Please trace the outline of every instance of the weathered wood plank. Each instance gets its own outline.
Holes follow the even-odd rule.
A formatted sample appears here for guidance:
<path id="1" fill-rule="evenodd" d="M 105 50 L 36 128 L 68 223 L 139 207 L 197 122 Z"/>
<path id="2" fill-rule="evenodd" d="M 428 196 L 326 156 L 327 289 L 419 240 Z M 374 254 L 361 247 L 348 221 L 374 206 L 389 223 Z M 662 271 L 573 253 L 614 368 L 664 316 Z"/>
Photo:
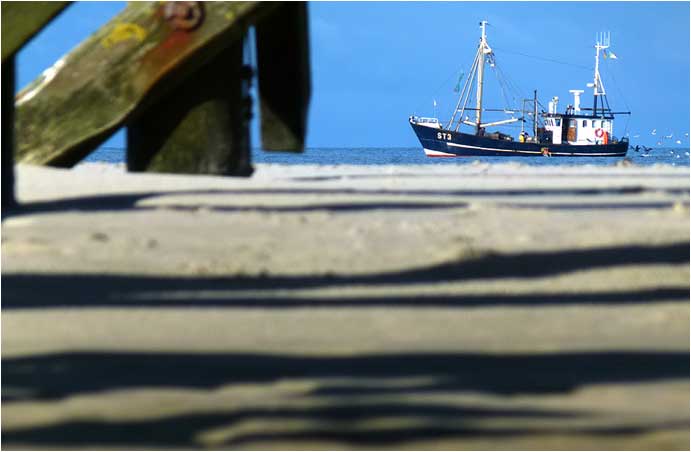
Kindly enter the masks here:
<path id="1" fill-rule="evenodd" d="M 246 2 L 209 2 L 203 4 L 204 12 L 203 22 L 193 30 L 180 28 L 166 18 L 166 2 L 132 2 L 127 8 L 21 92 L 17 97 L 17 155 L 20 162 L 68 167 L 77 163 L 128 120 L 158 101 L 195 70 L 212 59 L 232 43 L 240 40 L 247 25 L 276 7 L 276 3 Z"/>
<path id="2" fill-rule="evenodd" d="M 311 88 L 307 15 L 307 7 L 305 2 L 286 2 L 256 26 L 257 57 L 261 116 L 261 133 L 263 149 L 281 151 L 302 151 L 304 147 L 308 109 Z"/>
<path id="3" fill-rule="evenodd" d="M 68 6 L 71 2 L 28 1 L 10 2 L 0 2 L 2 33 L 1 39 L 2 57 L 2 62 L 17 52 L 23 45 L 43 28 L 48 23 Z"/>
<path id="4" fill-rule="evenodd" d="M 243 44 L 238 41 L 220 54 L 211 62 L 202 67 L 175 88 L 175 94 L 167 96 L 158 103 L 147 108 L 146 113 L 129 125 L 127 131 L 127 166 L 129 171 L 136 171 L 247 176 L 251 175 L 249 136 L 249 109 L 251 105 L 248 88 L 251 69 L 243 70 Z"/>

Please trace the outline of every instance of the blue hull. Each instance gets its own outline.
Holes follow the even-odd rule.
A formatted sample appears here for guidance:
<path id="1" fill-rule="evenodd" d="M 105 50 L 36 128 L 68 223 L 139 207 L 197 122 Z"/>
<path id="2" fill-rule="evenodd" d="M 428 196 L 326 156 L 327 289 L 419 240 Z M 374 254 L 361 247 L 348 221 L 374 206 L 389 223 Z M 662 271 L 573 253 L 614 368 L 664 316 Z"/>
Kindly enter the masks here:
<path id="1" fill-rule="evenodd" d="M 626 155 L 628 148 L 628 140 L 610 144 L 576 145 L 563 144 L 523 143 L 497 139 L 424 126 L 411 122 L 412 127 L 424 149 L 426 154 L 431 157 L 493 156 L 541 156 L 546 154 L 550 156 L 561 157 L 622 157 Z"/>

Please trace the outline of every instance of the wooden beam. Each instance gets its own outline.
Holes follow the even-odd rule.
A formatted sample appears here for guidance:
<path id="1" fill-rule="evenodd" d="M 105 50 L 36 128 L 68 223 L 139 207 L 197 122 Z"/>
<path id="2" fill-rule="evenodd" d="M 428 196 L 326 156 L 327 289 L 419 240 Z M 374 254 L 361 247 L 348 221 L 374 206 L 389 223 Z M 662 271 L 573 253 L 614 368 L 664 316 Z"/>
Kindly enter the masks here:
<path id="1" fill-rule="evenodd" d="M 307 7 L 306 2 L 285 2 L 256 25 L 256 33 L 261 123 L 262 148 L 266 150 L 287 151 L 302 151 L 304 147 L 308 109 L 311 91 Z"/>
<path id="2" fill-rule="evenodd" d="M 0 3 L 1 13 L 1 22 L 2 30 L 1 34 L 2 62 L 14 54 L 29 40 L 36 34 L 47 24 L 68 6 L 72 2 L 26 1 L 10 2 L 6 1 Z"/>
<path id="3" fill-rule="evenodd" d="M 183 3 L 200 3 L 204 9 L 201 22 L 196 27 L 186 27 L 183 21 L 171 20 L 168 2 L 132 2 L 119 14 L 103 27 L 17 95 L 17 155 L 20 162 L 67 167 L 74 165 L 90 153 L 111 134 L 174 90 L 177 85 L 200 67 L 212 60 L 232 43 L 240 41 L 247 26 L 278 6 L 273 2 L 178 2 Z"/>

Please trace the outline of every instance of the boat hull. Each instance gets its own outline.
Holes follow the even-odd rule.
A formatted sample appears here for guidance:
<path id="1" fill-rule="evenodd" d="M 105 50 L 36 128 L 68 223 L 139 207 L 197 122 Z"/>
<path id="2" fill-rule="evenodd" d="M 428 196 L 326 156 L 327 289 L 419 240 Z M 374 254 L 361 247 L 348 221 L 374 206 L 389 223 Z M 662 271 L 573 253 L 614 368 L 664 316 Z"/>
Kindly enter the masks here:
<path id="1" fill-rule="evenodd" d="M 412 122 L 410 123 L 426 154 L 431 157 L 497 156 L 540 156 L 545 155 L 559 157 L 624 157 L 628 150 L 628 141 L 606 144 L 581 145 L 534 143 L 522 143 L 514 141 L 502 140 L 425 126 Z"/>

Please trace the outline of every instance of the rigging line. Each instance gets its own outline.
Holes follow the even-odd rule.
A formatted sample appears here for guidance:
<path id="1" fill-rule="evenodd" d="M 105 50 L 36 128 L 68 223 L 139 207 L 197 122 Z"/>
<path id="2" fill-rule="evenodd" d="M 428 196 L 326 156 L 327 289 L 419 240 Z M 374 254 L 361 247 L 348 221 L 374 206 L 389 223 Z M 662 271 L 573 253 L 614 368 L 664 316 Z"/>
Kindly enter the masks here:
<path id="1" fill-rule="evenodd" d="M 472 86 L 475 81 L 476 73 L 477 72 L 473 72 L 468 80 L 469 82 L 468 88 L 464 95 L 459 100 L 459 104 L 462 100 L 463 105 L 460 110 L 459 114 L 458 123 L 454 131 L 458 131 L 462 124 L 464 119 L 463 116 L 466 112 L 467 103 L 472 93 Z"/>
<path id="2" fill-rule="evenodd" d="M 518 52 L 503 50 L 505 49 L 499 49 L 496 47 L 493 48 L 501 51 L 501 52 L 510 54 L 514 54 L 534 59 L 541 60 L 558 64 L 566 65 L 586 70 L 592 70 L 593 68 L 585 66 L 561 61 L 547 58 L 530 55 Z"/>
<path id="3" fill-rule="evenodd" d="M 439 84 L 437 88 L 432 92 L 432 96 L 436 98 L 439 93 L 439 92 L 443 86 L 447 84 L 452 77 L 453 77 L 460 72 L 463 74 L 462 70 L 456 70 L 449 75 L 446 80 Z M 418 108 L 415 109 L 417 110 L 422 105 L 418 105 Z"/>
<path id="4" fill-rule="evenodd" d="M 514 92 L 517 97 L 517 102 L 519 99 L 521 100 L 527 97 L 525 89 L 517 84 L 517 83 L 510 78 L 509 77 L 509 82 Z"/>
<path id="5" fill-rule="evenodd" d="M 517 106 L 519 102 L 518 99 L 524 98 L 523 94 L 520 89 L 517 88 L 515 84 L 506 74 L 501 67 L 497 65 L 497 68 L 501 74 L 502 78 L 511 92 L 514 101 Z"/>
<path id="6" fill-rule="evenodd" d="M 467 80 L 469 82 L 467 91 L 465 95 L 465 99 L 463 102 L 463 106 L 461 112 L 459 116 L 458 123 L 455 129 L 458 132 L 463 122 L 463 115 L 465 111 L 468 101 L 472 92 L 472 86 L 474 82 L 477 75 L 477 70 L 475 70 L 471 73 L 471 77 Z M 473 65 L 473 68 L 476 68 L 478 60 L 476 60 L 476 64 Z"/>
<path id="7" fill-rule="evenodd" d="M 512 92 L 515 102 L 518 99 L 523 99 L 525 96 L 523 90 L 519 88 L 515 82 L 509 77 L 506 74 L 501 67 L 497 64 L 497 68 L 501 73 L 503 78 Z"/>
<path id="8" fill-rule="evenodd" d="M 609 78 L 611 78 L 612 81 L 618 94 L 621 98 L 623 102 L 626 107 L 627 111 L 631 111 L 627 101 L 619 87 L 619 85 L 616 81 L 613 71 L 610 70 L 606 72 L 606 73 Z"/>
<path id="9" fill-rule="evenodd" d="M 495 62 L 495 64 L 492 68 L 494 73 L 498 81 L 505 104 L 504 106 L 505 110 L 511 109 L 511 103 L 508 98 L 511 97 L 507 95 L 506 88 L 504 81 L 503 81 L 497 66 Z"/>
<path id="10" fill-rule="evenodd" d="M 473 79 L 477 63 L 477 57 L 479 50 L 479 48 L 474 59 L 469 72 L 468 73 L 472 76 L 466 78 L 463 88 L 459 94 L 459 98 L 451 118 L 447 127 L 447 129 L 450 129 L 455 119 L 455 117 L 459 110 L 459 107 L 466 92 L 466 88 L 470 93 L 472 84 L 470 84 L 471 79 Z M 463 112 L 461 112 L 461 117 L 462 119 Z"/>
<path id="11" fill-rule="evenodd" d="M 447 129 L 450 129 L 455 119 L 455 117 L 458 112 L 459 107 L 466 91 L 466 89 L 470 89 L 468 85 L 471 77 L 466 77 L 463 87 L 459 95 L 459 98 L 452 115 L 448 125 L 447 124 Z M 470 69 L 469 74 L 473 74 L 476 67 L 477 61 L 477 51 L 476 54 L 476 58 L 474 59 Z M 462 117 L 462 112 L 461 115 Z"/>

